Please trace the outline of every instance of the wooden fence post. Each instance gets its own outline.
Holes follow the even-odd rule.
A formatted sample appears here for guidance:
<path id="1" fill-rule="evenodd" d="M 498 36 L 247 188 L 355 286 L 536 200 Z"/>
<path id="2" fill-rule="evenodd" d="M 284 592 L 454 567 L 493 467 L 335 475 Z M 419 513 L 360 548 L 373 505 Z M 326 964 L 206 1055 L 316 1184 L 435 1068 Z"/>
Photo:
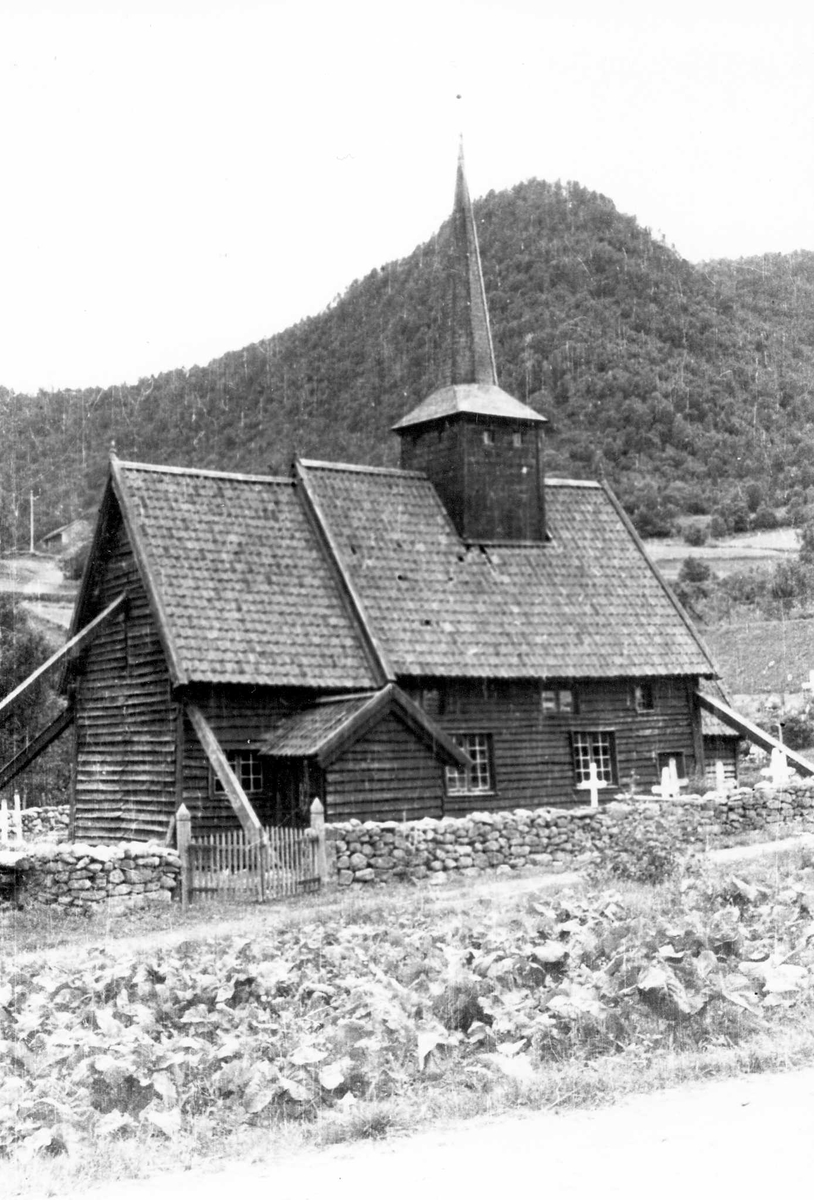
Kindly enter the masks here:
<path id="1" fill-rule="evenodd" d="M 311 805 L 310 814 L 310 827 L 316 839 L 316 867 L 320 888 L 326 885 L 328 878 L 328 872 L 325 831 L 324 808 L 317 796 Z"/>
<path id="2" fill-rule="evenodd" d="M 183 803 L 176 812 L 176 838 L 180 861 L 181 904 L 183 913 L 187 911 L 190 902 L 191 884 L 191 853 L 190 849 L 191 831 L 191 814 Z"/>
<path id="3" fill-rule="evenodd" d="M 264 903 L 266 899 L 267 875 L 270 863 L 269 842 L 269 834 L 264 830 L 261 840 L 257 848 L 257 859 L 259 870 L 259 880 L 260 902 Z"/>
<path id="4" fill-rule="evenodd" d="M 19 791 L 15 790 L 14 795 L 14 826 L 15 838 L 18 843 L 23 841 L 22 813 L 21 802 Z"/>

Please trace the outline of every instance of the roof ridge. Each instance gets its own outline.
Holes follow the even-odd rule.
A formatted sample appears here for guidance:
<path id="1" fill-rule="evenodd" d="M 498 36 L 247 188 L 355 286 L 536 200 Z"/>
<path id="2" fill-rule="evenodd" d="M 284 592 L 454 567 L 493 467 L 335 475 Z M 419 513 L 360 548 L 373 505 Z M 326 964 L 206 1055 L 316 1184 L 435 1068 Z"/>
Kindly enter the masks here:
<path id="1" fill-rule="evenodd" d="M 319 705 L 325 705 L 333 703 L 347 703 L 363 699 L 367 700 L 378 694 L 382 689 L 365 689 L 343 694 L 336 694 L 325 696 L 320 696 L 310 702 L 304 707 L 309 708 Z M 301 710 L 295 710 L 294 715 Z"/>
<path id="2" fill-rule="evenodd" d="M 567 477 L 545 476 L 545 486 L 587 488 L 602 490 L 602 485 L 600 481 L 592 480 L 575 479 Z"/>
<path id="3" fill-rule="evenodd" d="M 212 469 L 153 464 L 117 459 L 117 467 L 129 470 L 135 470 L 169 474 L 209 478 L 227 479 L 242 482 L 284 483 L 293 486 L 291 477 L 266 474 L 231 472 L 220 471 Z"/>
<path id="4" fill-rule="evenodd" d="M 378 475 L 390 475 L 411 478 L 427 479 L 425 472 L 414 470 L 406 470 L 395 467 L 377 467 L 361 464 L 353 464 L 320 460 L 299 459 L 300 463 L 308 469 L 331 470 Z"/>

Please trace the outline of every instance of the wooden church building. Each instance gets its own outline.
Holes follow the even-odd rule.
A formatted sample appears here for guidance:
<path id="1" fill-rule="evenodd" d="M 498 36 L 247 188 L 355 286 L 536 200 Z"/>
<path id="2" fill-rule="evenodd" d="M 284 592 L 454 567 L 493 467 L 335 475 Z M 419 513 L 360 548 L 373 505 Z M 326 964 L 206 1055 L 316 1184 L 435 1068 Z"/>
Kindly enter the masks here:
<path id="1" fill-rule="evenodd" d="M 499 388 L 471 205 L 461 160 L 458 167 L 448 277 L 448 339 L 439 386 L 394 427 L 401 444 L 401 469 L 297 460 L 288 478 L 161 467 L 112 459 L 90 557 L 78 598 L 63 679 L 75 741 L 74 832 L 79 839 L 164 838 L 182 801 L 193 814 L 193 829 L 299 822 L 315 795 L 324 802 L 327 821 L 409 818 L 586 801 L 592 763 L 606 796 L 632 784 L 648 790 L 672 758 L 681 777 L 704 773 L 700 682 L 717 674 L 706 649 L 608 488 L 601 483 L 544 477 L 544 417 Z"/>

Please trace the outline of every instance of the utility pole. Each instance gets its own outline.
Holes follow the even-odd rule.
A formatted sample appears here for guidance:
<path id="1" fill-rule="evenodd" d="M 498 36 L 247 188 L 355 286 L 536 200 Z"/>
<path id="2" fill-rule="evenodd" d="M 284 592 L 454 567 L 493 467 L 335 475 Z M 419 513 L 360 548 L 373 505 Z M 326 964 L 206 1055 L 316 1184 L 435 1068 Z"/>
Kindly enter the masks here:
<path id="1" fill-rule="evenodd" d="M 33 489 L 30 492 L 30 551 L 33 555 L 34 549 L 34 494 Z"/>

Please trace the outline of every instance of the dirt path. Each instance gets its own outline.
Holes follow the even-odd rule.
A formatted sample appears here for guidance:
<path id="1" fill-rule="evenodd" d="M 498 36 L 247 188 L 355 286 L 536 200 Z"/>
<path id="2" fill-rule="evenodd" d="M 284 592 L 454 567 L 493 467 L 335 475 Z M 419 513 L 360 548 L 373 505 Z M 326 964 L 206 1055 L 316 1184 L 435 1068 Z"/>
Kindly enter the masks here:
<path id="1" fill-rule="evenodd" d="M 814 1068 L 781 1075 L 762 1075 L 686 1087 L 662 1093 L 632 1098 L 608 1109 L 559 1113 L 548 1112 L 469 1121 L 382 1143 L 357 1143 L 252 1163 L 224 1162 L 203 1170 L 61 1195 L 62 1200 L 223 1200 L 223 1195 L 280 1200 L 354 1200 L 372 1198 L 435 1200 L 491 1200 L 503 1196 L 553 1196 L 558 1200 L 613 1199 L 652 1194 L 662 1200 L 712 1199 L 763 1200 L 774 1195 L 810 1196 L 814 1177 Z"/>

